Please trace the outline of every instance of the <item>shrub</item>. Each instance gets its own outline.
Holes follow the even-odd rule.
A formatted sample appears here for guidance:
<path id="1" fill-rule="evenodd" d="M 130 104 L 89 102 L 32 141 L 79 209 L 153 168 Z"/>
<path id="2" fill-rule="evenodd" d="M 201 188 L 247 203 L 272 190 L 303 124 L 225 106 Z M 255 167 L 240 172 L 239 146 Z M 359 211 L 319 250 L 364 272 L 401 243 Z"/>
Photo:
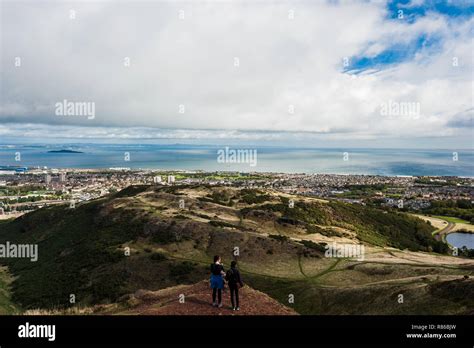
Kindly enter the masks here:
<path id="1" fill-rule="evenodd" d="M 212 220 L 208 222 L 211 225 L 217 227 L 227 227 L 236 228 L 238 227 L 230 223 L 222 221 Z"/>
<path id="2" fill-rule="evenodd" d="M 287 242 L 289 239 L 289 237 L 282 235 L 269 235 L 269 237 L 279 241 L 283 243 L 283 242 Z"/>
<path id="3" fill-rule="evenodd" d="M 176 264 L 170 264 L 169 267 L 169 273 L 171 277 L 179 277 L 187 275 L 191 273 L 195 270 L 196 263 L 194 263 L 187 261 L 186 261 Z"/>
<path id="4" fill-rule="evenodd" d="M 167 259 L 167 258 L 164 254 L 157 252 L 154 253 L 150 255 L 150 259 L 154 261 L 163 261 Z"/>
<path id="5" fill-rule="evenodd" d="M 305 247 L 319 251 L 324 253 L 326 250 L 325 246 L 328 244 L 324 243 L 316 243 L 312 241 L 308 240 L 302 240 L 300 241 Z"/>

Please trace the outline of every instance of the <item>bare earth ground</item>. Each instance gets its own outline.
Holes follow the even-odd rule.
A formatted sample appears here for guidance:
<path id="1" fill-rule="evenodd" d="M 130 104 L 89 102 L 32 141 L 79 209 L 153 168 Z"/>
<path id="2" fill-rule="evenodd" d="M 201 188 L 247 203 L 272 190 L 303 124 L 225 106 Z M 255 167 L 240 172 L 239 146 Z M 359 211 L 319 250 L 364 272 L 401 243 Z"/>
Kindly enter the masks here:
<path id="1" fill-rule="evenodd" d="M 18 217 L 24 214 L 23 212 L 18 212 L 14 213 L 4 214 L 0 215 L 0 220 L 4 220 L 13 219 Z"/>
<path id="2" fill-rule="evenodd" d="M 453 227 L 453 231 L 457 231 L 463 229 L 461 230 L 466 230 L 471 232 L 474 233 L 474 225 L 470 224 L 460 223 L 456 223 L 454 229 Z"/>
<path id="3" fill-rule="evenodd" d="M 130 309 L 122 311 L 117 314 L 124 314 L 131 315 L 135 314 L 142 315 L 298 315 L 294 310 L 281 304 L 267 295 L 263 293 L 246 286 L 240 289 L 240 311 L 233 311 L 231 308 L 229 289 L 227 287 L 223 293 L 223 308 L 218 308 L 211 306 L 211 291 L 208 280 L 191 285 L 178 286 L 157 291 L 138 290 L 129 301 L 138 303 Z M 179 303 L 180 294 L 184 294 L 184 303 Z"/>

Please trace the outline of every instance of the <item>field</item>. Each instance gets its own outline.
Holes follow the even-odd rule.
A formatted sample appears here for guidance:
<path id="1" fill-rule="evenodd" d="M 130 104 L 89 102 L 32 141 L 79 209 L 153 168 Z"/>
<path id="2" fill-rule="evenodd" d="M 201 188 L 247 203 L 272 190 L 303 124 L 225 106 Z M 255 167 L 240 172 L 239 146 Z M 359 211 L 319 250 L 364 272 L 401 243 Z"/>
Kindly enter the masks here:
<path id="1" fill-rule="evenodd" d="M 433 215 L 434 218 L 442 219 L 443 220 L 454 223 L 465 224 L 469 224 L 469 222 L 465 220 L 459 218 L 447 216 L 439 216 Z"/>

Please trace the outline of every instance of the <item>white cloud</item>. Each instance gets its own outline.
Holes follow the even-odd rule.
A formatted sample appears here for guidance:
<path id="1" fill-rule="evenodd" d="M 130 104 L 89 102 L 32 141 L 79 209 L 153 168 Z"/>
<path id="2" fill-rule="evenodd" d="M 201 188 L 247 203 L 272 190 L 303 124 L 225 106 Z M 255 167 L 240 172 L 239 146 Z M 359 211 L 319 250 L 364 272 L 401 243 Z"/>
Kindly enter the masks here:
<path id="1" fill-rule="evenodd" d="M 403 21 L 387 20 L 385 3 L 347 2 L 337 5 L 320 1 L 287 3 L 201 2 L 192 4 L 163 2 L 90 2 L 65 3 L 3 2 L 2 31 L 2 98 L 0 117 L 4 121 L 111 127 L 155 127 L 195 129 L 254 130 L 336 133 L 343 129 L 346 137 L 403 136 L 451 136 L 459 134 L 459 141 L 470 140 L 466 130 L 445 127 L 455 115 L 472 107 L 472 52 L 469 32 L 474 20 L 461 23 L 432 12 L 412 24 Z M 438 37 L 442 51 L 422 50 L 412 60 L 372 74 L 360 74 L 356 79 L 343 72 L 343 58 L 364 54 L 373 56 L 391 47 L 400 47 L 414 41 L 422 34 Z M 54 116 L 54 104 L 64 99 L 75 101 L 92 101 L 96 103 L 96 119 Z M 421 118 L 388 119 L 380 116 L 380 105 L 389 101 L 420 102 Z M 14 57 L 22 57 L 22 67 L 14 67 Z M 131 67 L 123 67 L 124 57 L 130 57 Z M 76 10 L 76 20 L 69 19 L 70 9 Z M 179 113 L 179 104 L 185 105 L 185 114 Z M 457 57 L 460 65 L 453 67 L 453 57 Z M 287 18 L 290 10 L 294 10 L 294 19 Z M 184 10 L 184 21 L 179 18 L 180 10 Z M 234 66 L 234 58 L 239 58 L 239 67 Z M 292 105 L 294 113 L 287 112 Z"/>

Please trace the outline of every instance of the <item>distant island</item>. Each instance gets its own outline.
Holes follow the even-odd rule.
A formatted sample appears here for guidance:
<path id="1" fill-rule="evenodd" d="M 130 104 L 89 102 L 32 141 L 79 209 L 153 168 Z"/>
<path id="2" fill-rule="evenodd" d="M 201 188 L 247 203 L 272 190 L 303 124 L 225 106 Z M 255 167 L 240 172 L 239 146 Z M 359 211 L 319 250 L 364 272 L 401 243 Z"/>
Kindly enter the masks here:
<path id="1" fill-rule="evenodd" d="M 61 150 L 51 150 L 47 152 L 50 153 L 82 153 L 84 152 L 71 150 L 63 149 Z"/>

